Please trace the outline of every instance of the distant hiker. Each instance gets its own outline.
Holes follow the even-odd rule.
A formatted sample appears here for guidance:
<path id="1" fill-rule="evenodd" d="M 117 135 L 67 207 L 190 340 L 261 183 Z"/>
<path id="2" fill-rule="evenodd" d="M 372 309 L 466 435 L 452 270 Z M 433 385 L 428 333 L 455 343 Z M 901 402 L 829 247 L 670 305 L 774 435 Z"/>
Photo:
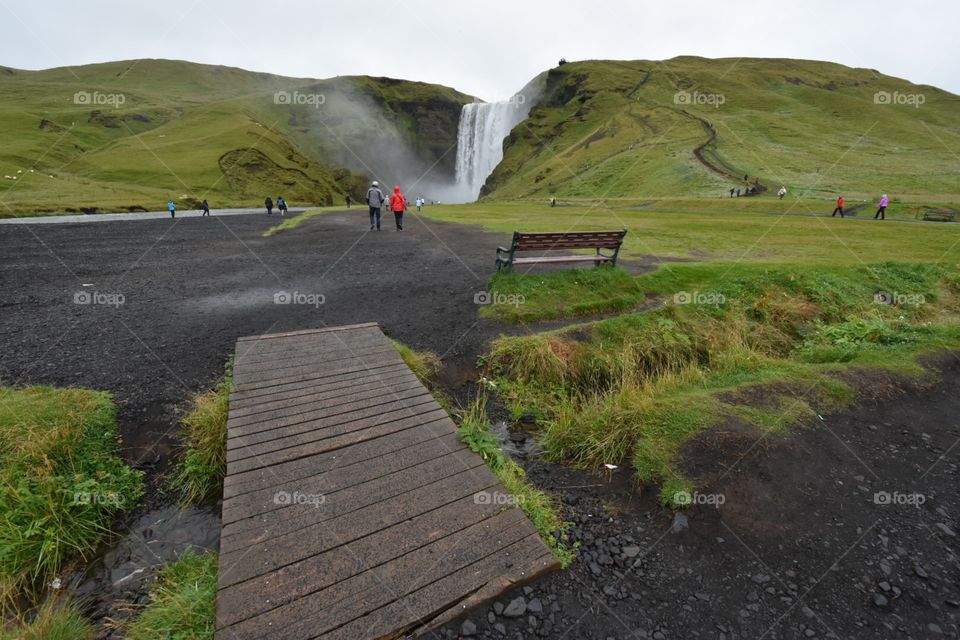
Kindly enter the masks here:
<path id="1" fill-rule="evenodd" d="M 393 193 L 390 199 L 390 207 L 395 216 L 396 227 L 397 231 L 401 231 L 403 229 L 402 225 L 403 221 L 403 214 L 407 208 L 407 204 L 405 196 L 401 192 L 399 185 L 395 185 Z"/>
<path id="2" fill-rule="evenodd" d="M 268 215 L 272 215 L 272 210 L 274 205 L 273 200 L 269 197 L 267 197 L 264 202 L 264 206 L 266 207 Z"/>
<path id="3" fill-rule="evenodd" d="M 421 209 L 424 203 L 424 199 L 422 197 L 418 197 L 415 202 L 417 211 L 419 214 L 421 211 Z"/>
<path id="4" fill-rule="evenodd" d="M 202 212 L 203 210 L 202 216 L 209 216 L 210 214 L 210 210 L 208 202 L 205 198 L 202 202 L 201 206 Z"/>
<path id="5" fill-rule="evenodd" d="M 381 216 L 381 208 L 385 198 L 381 190 L 377 181 L 373 181 L 367 192 L 366 198 L 369 206 L 370 222 L 370 230 L 373 230 L 375 225 L 377 230 L 380 230 Z"/>
<path id="6" fill-rule="evenodd" d="M 740 197 L 740 188 L 737 188 L 736 191 L 736 197 Z"/>
<path id="7" fill-rule="evenodd" d="M 555 197 L 551 197 L 550 202 L 550 206 L 551 208 L 556 206 L 556 199 Z"/>
<path id="8" fill-rule="evenodd" d="M 841 218 L 845 217 L 843 210 L 844 199 L 841 195 L 837 200 L 837 204 L 835 209 L 830 217 L 834 217 L 839 211 Z"/>
<path id="9" fill-rule="evenodd" d="M 176 207 L 172 199 L 171 201 L 168 201 L 167 207 L 170 213 L 171 217 L 171 218 L 175 218 Z"/>
<path id="10" fill-rule="evenodd" d="M 755 185 L 759 186 L 760 184 L 760 179 L 758 175 L 756 178 L 755 176 Z"/>
<path id="11" fill-rule="evenodd" d="M 351 206 L 352 200 L 350 195 L 348 194 L 345 199 L 346 204 L 347 208 L 350 208 Z"/>
<path id="12" fill-rule="evenodd" d="M 782 200 L 786 194 L 787 192 L 785 186 L 781 186 L 778 192 L 779 199 Z"/>
<path id="13" fill-rule="evenodd" d="M 875 215 L 875 219 L 885 220 L 885 211 L 888 205 L 889 201 L 888 196 L 884 193 L 879 202 L 879 207 Z"/>
<path id="14" fill-rule="evenodd" d="M 749 178 L 747 173 L 746 175 L 745 173 L 743 181 L 746 183 L 747 182 L 749 182 Z"/>
<path id="15" fill-rule="evenodd" d="M 734 188 L 730 188 L 729 193 L 731 199 L 732 197 L 733 199 L 735 190 Z"/>
<path id="16" fill-rule="evenodd" d="M 279 195 L 276 201 L 276 205 L 281 215 L 284 216 L 287 211 L 287 204 L 284 199 Z"/>

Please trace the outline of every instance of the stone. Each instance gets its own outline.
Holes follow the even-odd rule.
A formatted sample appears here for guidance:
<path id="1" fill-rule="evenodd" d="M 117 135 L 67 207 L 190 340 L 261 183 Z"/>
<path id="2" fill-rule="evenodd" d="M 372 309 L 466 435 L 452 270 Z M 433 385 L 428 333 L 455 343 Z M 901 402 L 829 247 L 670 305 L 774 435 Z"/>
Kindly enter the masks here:
<path id="1" fill-rule="evenodd" d="M 471 637 L 475 635 L 477 631 L 476 625 L 469 618 L 462 623 L 460 632 L 461 636 L 466 637 Z"/>
<path id="2" fill-rule="evenodd" d="M 878 593 L 874 593 L 872 597 L 872 601 L 875 607 L 882 608 L 887 606 L 889 602 L 887 598 L 882 594 Z"/>
<path id="3" fill-rule="evenodd" d="M 687 516 L 682 513 L 678 512 L 675 513 L 671 527 L 671 531 L 676 534 L 681 532 L 689 528 L 689 521 Z"/>
<path id="4" fill-rule="evenodd" d="M 517 618 L 522 616 L 526 613 L 527 607 L 526 601 L 522 596 L 513 599 L 503 610 L 503 616 L 510 618 Z"/>
<path id="5" fill-rule="evenodd" d="M 948 526 L 944 523 L 936 523 L 935 526 L 945 535 L 949 537 L 956 537 L 956 533 Z"/>
<path id="6" fill-rule="evenodd" d="M 624 556 L 628 558 L 635 558 L 640 552 L 640 547 L 638 546 L 632 545 L 623 547 L 621 551 Z"/>

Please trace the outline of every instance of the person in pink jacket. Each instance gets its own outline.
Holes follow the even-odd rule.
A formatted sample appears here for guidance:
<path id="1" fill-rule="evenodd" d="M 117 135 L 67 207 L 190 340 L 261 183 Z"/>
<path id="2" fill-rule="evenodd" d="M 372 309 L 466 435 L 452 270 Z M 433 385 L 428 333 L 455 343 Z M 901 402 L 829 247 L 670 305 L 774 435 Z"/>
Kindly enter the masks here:
<path id="1" fill-rule="evenodd" d="M 885 220 L 885 211 L 889 202 L 888 197 L 885 193 L 879 201 L 879 207 L 875 215 L 875 219 Z"/>

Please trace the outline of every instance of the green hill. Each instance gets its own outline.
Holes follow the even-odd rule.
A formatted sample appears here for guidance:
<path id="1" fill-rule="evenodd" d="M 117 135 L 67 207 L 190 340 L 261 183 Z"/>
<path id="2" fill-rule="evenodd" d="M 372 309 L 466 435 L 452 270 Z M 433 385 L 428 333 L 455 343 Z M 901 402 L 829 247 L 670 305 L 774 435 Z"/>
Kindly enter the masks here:
<path id="1" fill-rule="evenodd" d="M 5 134 L 0 154 L 0 216 L 49 211 L 162 209 L 169 197 L 188 207 L 206 196 L 213 206 L 252 205 L 282 194 L 293 206 L 339 203 L 348 191 L 358 197 L 369 176 L 410 183 L 436 164 L 430 175 L 452 182 L 457 125 L 461 106 L 474 98 L 442 86 L 384 78 L 342 77 L 326 80 L 300 79 L 178 61 L 140 60 L 37 71 L 23 71 L 0 67 L 0 128 Z"/>
<path id="2" fill-rule="evenodd" d="M 681 57 L 666 61 L 589 61 L 565 64 L 546 72 L 539 103 L 505 142 L 505 158 L 488 180 L 482 193 L 494 199 L 565 197 L 715 196 L 760 177 L 762 184 L 776 189 L 782 183 L 795 194 L 825 196 L 840 193 L 873 197 L 883 191 L 899 197 L 920 194 L 960 200 L 960 97 L 932 87 L 916 85 L 869 70 L 822 62 L 780 59 L 711 59 Z"/>

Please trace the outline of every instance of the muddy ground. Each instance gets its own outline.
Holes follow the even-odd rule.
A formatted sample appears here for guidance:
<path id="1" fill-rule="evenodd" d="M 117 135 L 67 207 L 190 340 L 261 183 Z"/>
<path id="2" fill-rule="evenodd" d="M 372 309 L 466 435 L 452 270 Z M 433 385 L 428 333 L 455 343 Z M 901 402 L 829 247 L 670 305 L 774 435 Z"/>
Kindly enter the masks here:
<path id="1" fill-rule="evenodd" d="M 684 450 L 690 471 L 704 484 L 691 508 L 676 516 L 658 505 L 655 491 L 637 492 L 626 469 L 604 477 L 538 461 L 534 435 L 501 426 L 536 485 L 553 490 L 565 503 L 582 556 L 571 568 L 501 599 L 434 634 L 440 637 L 581 638 L 895 638 L 958 637 L 960 582 L 956 534 L 960 533 L 957 454 L 960 435 L 960 364 L 950 355 L 935 362 L 944 380 L 926 388 L 863 375 L 864 399 L 858 408 L 820 420 L 785 437 L 767 436 L 731 423 L 710 431 Z M 444 357 L 443 385 L 459 398 L 470 392 L 474 359 L 503 327 L 478 319 L 474 298 L 493 269 L 493 248 L 508 238 L 471 228 L 409 218 L 404 231 L 369 232 L 364 210 L 313 219 L 302 227 L 264 240 L 259 234 L 276 221 L 263 216 L 0 227 L 0 379 L 5 384 L 79 385 L 115 393 L 128 460 L 147 471 L 154 487 L 171 460 L 178 420 L 190 395 L 214 384 L 238 336 L 375 320 L 394 338 Z M 170 514 L 169 498 L 152 489 L 147 505 L 121 526 L 122 540 L 91 568 L 79 590 L 92 600 L 93 615 L 119 617 L 113 600 L 142 601 L 148 571 L 130 575 L 152 554 L 156 565 L 190 541 L 209 547 L 216 519 L 202 513 Z M 298 293 L 305 304 L 274 304 L 278 292 Z M 644 271 L 650 261 L 627 266 Z"/>

